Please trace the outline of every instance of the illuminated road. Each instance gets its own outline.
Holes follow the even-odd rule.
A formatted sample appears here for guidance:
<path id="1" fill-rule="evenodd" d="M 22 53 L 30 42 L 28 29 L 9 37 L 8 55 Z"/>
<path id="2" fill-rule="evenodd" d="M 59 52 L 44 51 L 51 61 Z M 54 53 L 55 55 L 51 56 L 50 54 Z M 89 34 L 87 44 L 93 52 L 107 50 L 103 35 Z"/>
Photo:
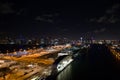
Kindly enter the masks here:
<path id="1" fill-rule="evenodd" d="M 54 62 L 55 60 L 53 59 L 57 57 L 57 53 L 66 48 L 72 47 L 69 45 L 59 45 L 57 46 L 53 46 L 49 47 L 46 49 L 42 49 L 42 52 L 41 49 L 36 49 L 30 50 L 30 49 L 26 51 L 25 49 L 25 51 L 21 51 L 13 53 L 3 54 L 3 55 L 0 59 L 0 80 L 23 80 L 27 79 L 29 80 L 35 77 L 42 78 L 44 77 L 44 78 L 51 74 L 51 66 Z M 20 55 L 19 57 L 17 56 Z M 28 79 L 29 77 L 30 79 Z"/>
<path id="2" fill-rule="evenodd" d="M 109 80 L 107 79 L 112 80 L 110 79 L 115 80 L 119 79 L 120 66 L 119 64 L 120 62 L 116 62 L 116 61 L 109 51 L 106 46 L 102 45 L 92 45 L 88 51 L 89 52 L 84 55 L 79 56 L 79 58 L 78 58 L 71 63 L 73 64 L 71 64 L 58 75 L 55 80 L 87 80 L 85 79 L 90 80 L 99 80 L 97 79 L 105 80 Z"/>

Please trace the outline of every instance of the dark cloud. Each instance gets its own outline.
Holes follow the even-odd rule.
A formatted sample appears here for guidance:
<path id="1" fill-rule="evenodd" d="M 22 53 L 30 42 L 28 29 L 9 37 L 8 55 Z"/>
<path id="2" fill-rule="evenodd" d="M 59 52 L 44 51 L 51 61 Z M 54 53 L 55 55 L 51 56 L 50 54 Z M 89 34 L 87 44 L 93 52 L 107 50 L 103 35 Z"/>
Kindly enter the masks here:
<path id="1" fill-rule="evenodd" d="M 106 31 L 106 28 L 102 28 L 101 30 L 100 28 L 100 32 L 102 32 Z"/>
<path id="2" fill-rule="evenodd" d="M 102 29 L 98 29 L 92 32 L 96 33 L 101 33 L 106 31 L 106 28 L 100 28 Z"/>
<path id="3" fill-rule="evenodd" d="M 59 14 L 57 13 L 53 13 L 55 14 L 44 14 L 40 16 L 37 16 L 35 19 L 35 20 L 39 21 L 50 22 L 48 23 L 53 23 L 55 18 L 59 16 Z"/>
<path id="4" fill-rule="evenodd" d="M 42 21 L 46 22 L 53 23 L 53 20 L 51 19 L 47 19 L 40 16 L 38 16 L 34 19 L 37 21 Z"/>
<path id="5" fill-rule="evenodd" d="M 26 8 L 23 8 L 21 9 L 17 12 L 16 13 L 17 15 L 21 15 L 25 13 L 27 10 Z"/>
<path id="6" fill-rule="evenodd" d="M 92 22 L 103 23 L 115 23 L 120 22 L 120 17 L 119 16 L 120 10 L 119 12 L 120 8 L 120 4 L 116 4 L 114 5 L 109 9 L 107 9 L 104 15 L 100 17 L 96 18 L 92 18 L 88 21 Z"/>
<path id="7" fill-rule="evenodd" d="M 117 4 L 113 5 L 111 9 L 106 10 L 107 15 L 108 14 L 112 14 L 118 11 L 120 7 L 120 4 Z"/>
<path id="8" fill-rule="evenodd" d="M 48 19 L 44 21 L 46 21 L 52 23 L 53 23 L 53 20 L 52 19 Z"/>
<path id="9" fill-rule="evenodd" d="M 103 16 L 101 17 L 96 21 L 99 23 L 108 21 L 107 20 L 107 16 Z"/>
<path id="10" fill-rule="evenodd" d="M 88 21 L 92 22 L 96 21 L 96 18 L 92 18 Z"/>
<path id="11" fill-rule="evenodd" d="M 56 14 L 47 14 L 41 15 L 45 17 L 50 17 L 50 18 L 59 16 L 61 14 L 58 13 L 54 13 Z"/>
<path id="12" fill-rule="evenodd" d="M 119 21 L 119 18 L 114 15 L 112 15 L 109 19 L 110 24 L 111 23 L 115 23 Z"/>
<path id="13" fill-rule="evenodd" d="M 43 16 L 49 17 L 53 17 L 55 15 L 49 14 L 44 14 Z"/>
<path id="14" fill-rule="evenodd" d="M 0 13 L 3 14 L 7 14 L 14 13 L 15 12 L 12 7 L 13 5 L 13 3 L 7 3 L 9 2 L 4 3 L 0 2 Z"/>
<path id="15" fill-rule="evenodd" d="M 120 21 L 119 17 L 112 15 L 109 16 L 105 15 L 107 16 L 103 16 L 97 19 L 96 22 L 101 23 L 116 23 Z"/>

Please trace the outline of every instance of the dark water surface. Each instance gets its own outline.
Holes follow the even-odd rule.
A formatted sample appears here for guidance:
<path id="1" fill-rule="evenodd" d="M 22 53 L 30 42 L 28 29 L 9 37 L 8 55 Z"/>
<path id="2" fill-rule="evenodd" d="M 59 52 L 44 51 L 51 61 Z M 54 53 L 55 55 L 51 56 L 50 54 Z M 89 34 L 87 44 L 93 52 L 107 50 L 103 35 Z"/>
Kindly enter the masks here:
<path id="1" fill-rule="evenodd" d="M 60 73 L 54 80 L 99 80 L 97 79 L 104 80 L 119 80 L 120 78 L 119 79 L 120 75 L 120 62 L 115 60 L 114 56 L 111 53 L 107 48 L 105 45 L 101 45 L 93 44 L 95 45 L 91 45 L 90 50 L 89 48 L 88 53 L 85 54 L 80 56 L 75 60 Z"/>

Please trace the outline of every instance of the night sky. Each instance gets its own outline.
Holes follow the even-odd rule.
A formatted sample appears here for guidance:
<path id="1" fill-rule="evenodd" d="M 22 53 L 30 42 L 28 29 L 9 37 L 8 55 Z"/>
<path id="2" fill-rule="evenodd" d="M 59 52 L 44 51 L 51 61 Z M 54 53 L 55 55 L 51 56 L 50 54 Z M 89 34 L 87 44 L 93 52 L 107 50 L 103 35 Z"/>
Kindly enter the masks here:
<path id="1" fill-rule="evenodd" d="M 28 35 L 35 34 L 43 36 L 49 36 L 66 37 L 75 39 L 79 39 L 81 37 L 87 38 L 92 37 L 95 39 L 120 39 L 120 4 L 119 0 L 90 0 L 70 1 L 57 1 L 52 2 L 51 0 L 47 1 L 35 0 L 0 0 L 0 29 L 1 33 L 4 32 L 6 32 L 14 34 L 23 34 Z"/>

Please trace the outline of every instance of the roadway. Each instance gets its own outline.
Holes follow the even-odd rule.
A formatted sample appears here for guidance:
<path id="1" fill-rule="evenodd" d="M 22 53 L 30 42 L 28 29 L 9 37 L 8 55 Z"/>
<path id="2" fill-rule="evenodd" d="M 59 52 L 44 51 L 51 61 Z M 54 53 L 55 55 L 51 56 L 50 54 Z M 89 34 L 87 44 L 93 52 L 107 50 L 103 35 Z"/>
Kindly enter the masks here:
<path id="1" fill-rule="evenodd" d="M 56 58 L 57 53 L 66 48 L 68 48 L 68 46 L 61 45 L 55 46 L 50 47 L 47 49 L 42 49 L 42 52 L 41 49 L 28 50 L 27 52 L 28 54 L 22 55 L 20 54 L 25 52 L 24 51 L 20 51 L 20 53 L 18 53 L 22 56 L 19 57 L 7 55 L 6 54 L 1 57 L 0 60 L 0 80 L 24 80 L 30 77 L 31 78 L 33 78 L 31 77 L 35 75 L 38 76 L 35 74 L 38 74 L 45 77 L 49 75 L 50 75 L 51 71 L 51 67 L 49 70 L 49 66 L 51 66 L 53 64 L 54 60 L 55 56 Z M 6 68 L 9 70 L 4 71 L 3 68 L 7 69 Z M 8 61 L 5 60 L 7 59 Z M 12 54 L 14 54 L 13 52 Z"/>

